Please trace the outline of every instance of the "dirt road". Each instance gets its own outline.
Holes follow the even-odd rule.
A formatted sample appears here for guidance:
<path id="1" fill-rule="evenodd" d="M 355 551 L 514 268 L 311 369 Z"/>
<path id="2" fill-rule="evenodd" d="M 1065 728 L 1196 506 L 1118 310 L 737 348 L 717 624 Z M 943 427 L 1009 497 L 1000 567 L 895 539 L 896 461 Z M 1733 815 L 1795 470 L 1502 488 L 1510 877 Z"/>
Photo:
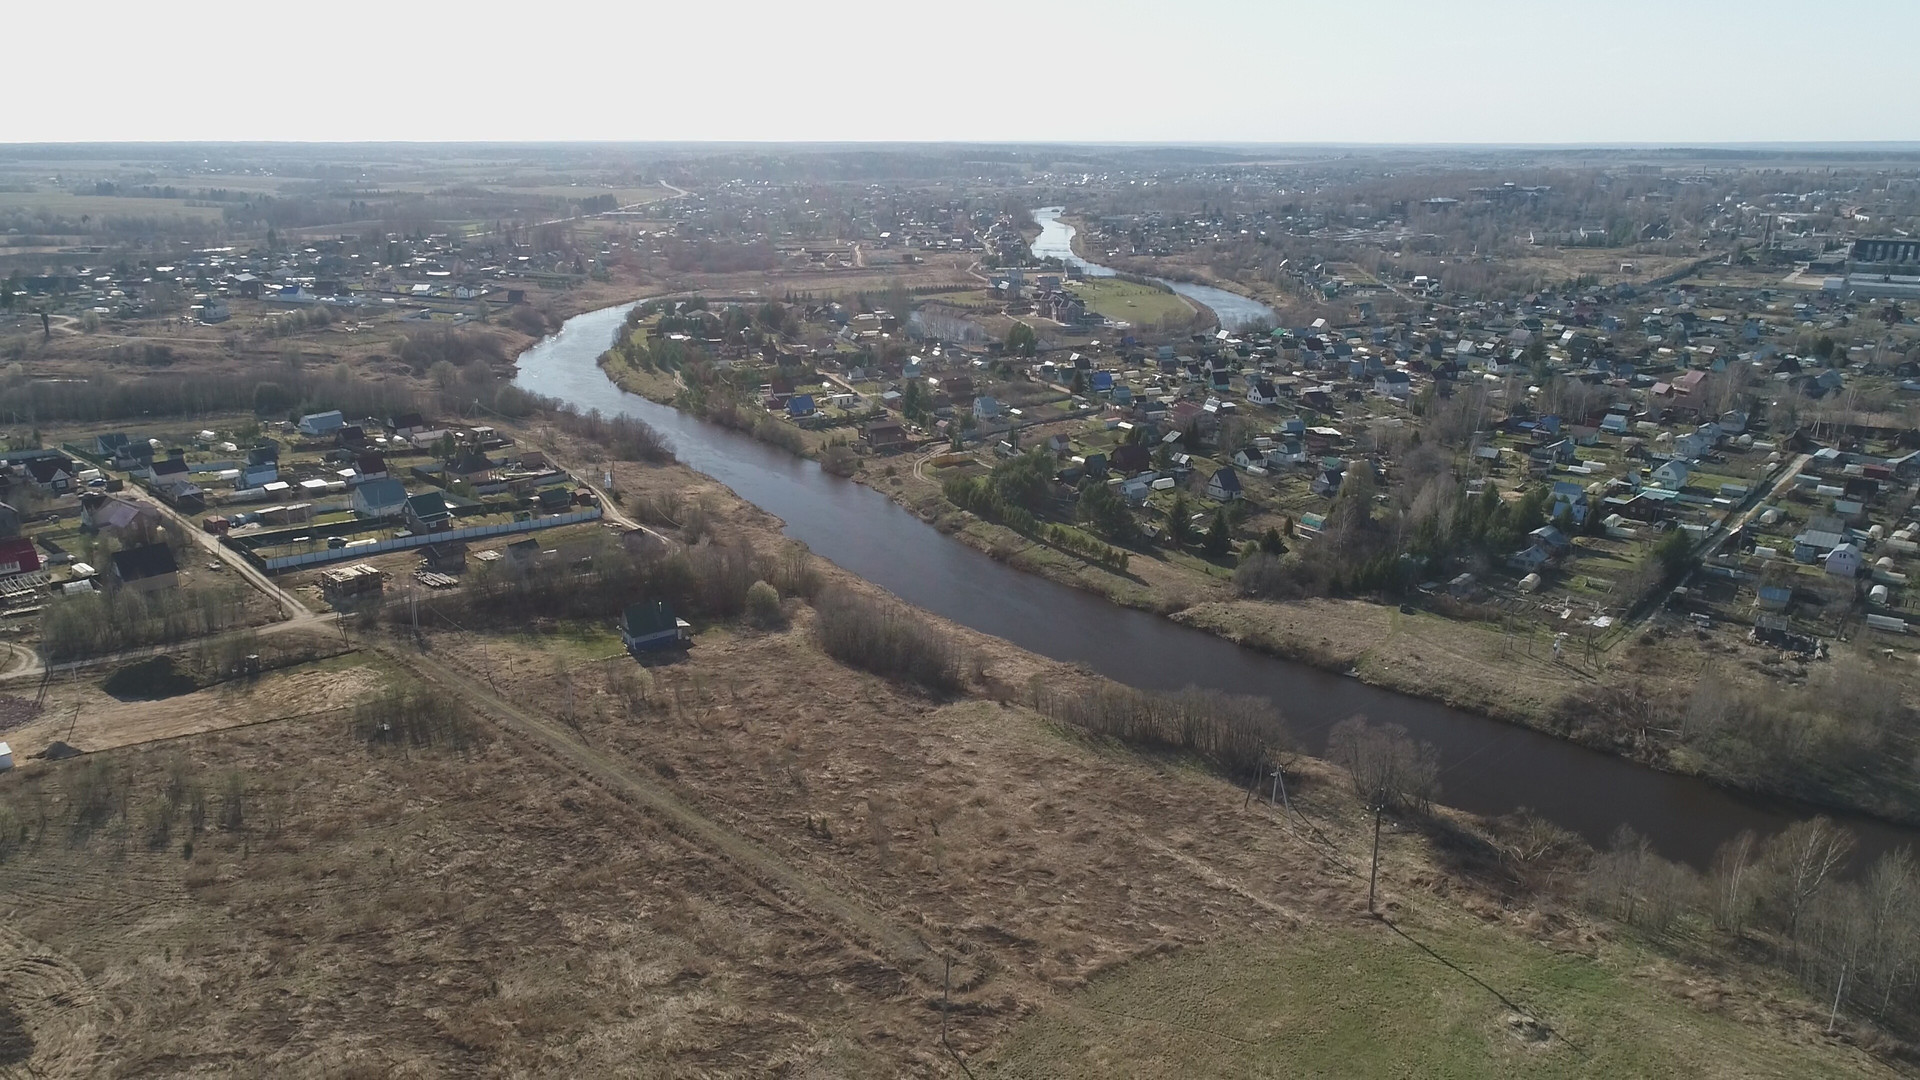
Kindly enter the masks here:
<path id="1" fill-rule="evenodd" d="M 753 841 L 701 814 L 660 782 L 632 769 L 626 762 L 583 743 L 560 723 L 508 702 L 471 675 L 426 652 L 386 642 L 370 642 L 370 646 L 423 680 L 464 698 L 469 705 L 570 762 L 599 785 L 656 815 L 677 833 L 703 849 L 720 854 L 744 874 L 800 908 L 829 919 L 900 970 L 918 976 L 928 988 L 939 988 L 946 973 L 942 957 L 918 933 L 894 922 L 768 852 Z M 952 977 L 957 985 L 972 986 L 981 975 L 956 962 Z"/>

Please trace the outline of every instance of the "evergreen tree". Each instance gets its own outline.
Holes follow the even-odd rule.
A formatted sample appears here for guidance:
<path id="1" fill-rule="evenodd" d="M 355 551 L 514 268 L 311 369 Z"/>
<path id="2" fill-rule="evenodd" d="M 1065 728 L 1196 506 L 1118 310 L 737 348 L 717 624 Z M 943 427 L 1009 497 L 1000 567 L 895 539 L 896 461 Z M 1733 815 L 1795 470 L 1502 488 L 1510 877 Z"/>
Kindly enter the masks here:
<path id="1" fill-rule="evenodd" d="M 1178 547 L 1185 547 L 1192 539 L 1191 510 L 1185 492 L 1177 493 L 1169 513 L 1169 535 Z"/>
<path id="2" fill-rule="evenodd" d="M 1217 511 L 1203 542 L 1203 551 L 1210 558 L 1221 558 L 1227 555 L 1231 549 L 1231 533 L 1224 509 Z"/>

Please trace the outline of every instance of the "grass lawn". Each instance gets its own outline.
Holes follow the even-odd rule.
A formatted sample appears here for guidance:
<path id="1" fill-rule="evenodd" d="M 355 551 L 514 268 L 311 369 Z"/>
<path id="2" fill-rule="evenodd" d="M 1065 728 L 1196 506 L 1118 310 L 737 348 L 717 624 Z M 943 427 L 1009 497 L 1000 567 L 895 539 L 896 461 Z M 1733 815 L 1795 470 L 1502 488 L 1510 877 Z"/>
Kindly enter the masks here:
<path id="1" fill-rule="evenodd" d="M 1562 952 L 1464 922 L 1427 926 L 1403 919 L 1409 938 L 1386 927 L 1307 928 L 1294 938 L 1210 947 L 1132 964 L 1037 1013 L 1008 1040 L 986 1077 L 1490 1077 L 1623 1077 L 1627 1076 L 1796 1077 L 1856 1075 L 1873 1069 L 1850 1050 L 1792 1041 L 1783 1033 L 1702 1011 L 1643 975 L 1653 958 L 1635 945 L 1606 944 L 1596 957 Z M 1543 1027 L 1529 1025 L 1491 990 L 1526 1009 Z"/>
<path id="2" fill-rule="evenodd" d="M 1070 290 L 1085 301 L 1089 309 L 1109 318 L 1128 322 L 1138 326 L 1156 324 L 1168 319 L 1184 320 L 1190 317 L 1192 308 L 1177 295 L 1147 286 L 1112 278 L 1102 278 L 1076 282 Z"/>
<path id="3" fill-rule="evenodd" d="M 121 215 L 132 217 L 158 217 L 181 216 L 209 220 L 218 220 L 223 212 L 219 206 L 189 206 L 184 199 L 145 198 L 121 196 L 81 195 L 55 190 L 39 190 L 30 192 L 0 192 L 0 210 L 45 210 L 53 214 L 75 219 L 83 215 L 94 217 Z"/>

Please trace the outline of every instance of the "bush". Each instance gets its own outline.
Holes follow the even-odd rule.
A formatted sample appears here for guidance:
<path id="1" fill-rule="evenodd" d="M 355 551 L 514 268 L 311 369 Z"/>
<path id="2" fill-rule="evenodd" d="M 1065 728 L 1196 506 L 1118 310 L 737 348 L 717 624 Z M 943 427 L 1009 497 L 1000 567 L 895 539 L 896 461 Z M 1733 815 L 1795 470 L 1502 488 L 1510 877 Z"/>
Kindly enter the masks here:
<path id="1" fill-rule="evenodd" d="M 798 428 L 769 414 L 763 414 L 754 421 L 750 433 L 758 440 L 777 447 L 797 456 L 802 455 L 806 449 L 804 437 Z"/>
<path id="2" fill-rule="evenodd" d="M 755 625 L 762 628 L 772 628 L 780 625 L 785 621 L 778 590 L 766 581 L 758 580 L 749 587 L 745 598 L 748 619 Z"/>
<path id="3" fill-rule="evenodd" d="M 1270 761 L 1272 753 L 1290 744 L 1284 720 L 1269 700 L 1190 688 L 1176 693 L 1143 691 L 1107 682 L 1090 693 L 1079 689 L 1060 690 L 1036 676 L 1029 695 L 1035 709 L 1052 720 L 1137 746 L 1193 752 L 1231 773 L 1252 772 Z"/>
<path id="4" fill-rule="evenodd" d="M 824 595 L 818 605 L 815 632 L 822 649 L 837 660 L 886 677 L 902 679 L 937 693 L 954 693 L 965 684 L 964 652 L 944 633 L 919 614 L 898 604 L 837 589 Z"/>
<path id="5" fill-rule="evenodd" d="M 465 750 L 474 740 L 474 725 L 464 707 L 450 697 L 421 690 L 406 691 L 395 689 L 356 707 L 350 726 L 353 737 L 370 747 L 395 747 L 403 749 L 418 749 L 439 745 Z"/>
<path id="6" fill-rule="evenodd" d="M 549 409 L 548 418 L 568 433 L 599 443 L 617 460 L 663 464 L 675 459 L 672 450 L 665 437 L 645 422 L 625 415 L 605 416 L 597 410 L 582 414 L 570 409 Z"/>

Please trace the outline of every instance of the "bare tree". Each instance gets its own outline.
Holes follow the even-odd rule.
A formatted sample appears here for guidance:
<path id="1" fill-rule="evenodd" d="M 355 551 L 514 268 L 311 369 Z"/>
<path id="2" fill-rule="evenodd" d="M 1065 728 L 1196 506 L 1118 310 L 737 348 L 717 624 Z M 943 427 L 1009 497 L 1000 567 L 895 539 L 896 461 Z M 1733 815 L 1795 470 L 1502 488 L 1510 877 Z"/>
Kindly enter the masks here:
<path id="1" fill-rule="evenodd" d="M 1709 897 L 1713 921 L 1717 927 L 1737 934 L 1743 931 L 1756 903 L 1757 879 L 1760 869 L 1757 860 L 1757 837 L 1748 829 L 1723 845 L 1716 854 L 1709 872 Z"/>
<path id="2" fill-rule="evenodd" d="M 1866 930 L 1866 958 L 1862 981 L 1879 998 L 1872 1006 L 1881 1016 L 1891 1012 L 1896 999 L 1912 1001 L 1920 970 L 1920 871 L 1910 850 L 1902 848 L 1881 856 L 1861 887 Z"/>
<path id="3" fill-rule="evenodd" d="M 1328 757 L 1346 769 L 1354 785 L 1355 792 L 1370 808 L 1424 812 L 1438 793 L 1438 755 L 1430 744 L 1416 743 L 1400 725 L 1370 725 L 1364 716 L 1354 716 L 1340 722 L 1329 732 Z"/>
<path id="4" fill-rule="evenodd" d="M 1806 821 L 1797 822 L 1767 842 L 1765 859 L 1772 876 L 1772 897 L 1784 921 L 1784 930 L 1790 940 L 1797 940 L 1801 919 L 1808 907 L 1828 886 L 1835 872 L 1843 867 L 1854 849 L 1856 841 L 1852 833 L 1838 827 L 1828 818 L 1822 816 Z"/>

